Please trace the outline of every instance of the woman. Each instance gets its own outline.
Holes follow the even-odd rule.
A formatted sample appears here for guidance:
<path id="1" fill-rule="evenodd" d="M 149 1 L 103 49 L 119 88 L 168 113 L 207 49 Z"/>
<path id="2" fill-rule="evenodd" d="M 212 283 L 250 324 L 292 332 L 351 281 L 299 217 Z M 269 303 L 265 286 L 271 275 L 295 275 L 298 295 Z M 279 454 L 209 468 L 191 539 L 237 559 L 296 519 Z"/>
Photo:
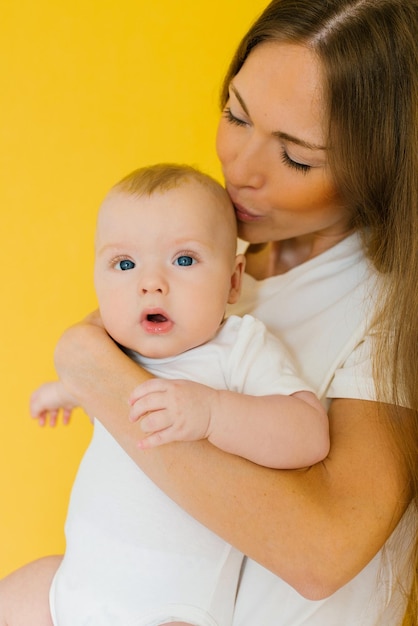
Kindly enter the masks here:
<path id="1" fill-rule="evenodd" d="M 418 327 L 416 279 L 418 268 L 418 75 L 418 2 L 411 0 L 273 0 L 244 37 L 225 80 L 217 145 L 227 188 L 235 204 L 240 236 L 250 243 L 247 254 L 247 279 L 240 310 L 254 312 L 285 340 L 307 378 L 329 406 L 332 451 L 326 461 L 304 471 L 273 471 L 217 451 L 205 442 L 166 445 L 145 454 L 137 448 L 141 427 L 128 422 L 127 404 L 131 391 L 147 377 L 109 340 L 95 316 L 66 332 L 57 349 L 56 365 L 63 382 L 89 413 L 102 416 L 104 425 L 152 480 L 192 515 L 248 555 L 237 600 L 234 626 L 262 626 L 415 625 L 418 617 L 416 528 L 418 401 Z M 0 588 L 0 598 L 17 596 L 17 588 L 39 599 L 60 560 L 50 559 L 31 566 Z M 19 624 L 19 613 L 9 600 L 7 624 Z M 33 586 L 33 570 L 43 574 Z"/>

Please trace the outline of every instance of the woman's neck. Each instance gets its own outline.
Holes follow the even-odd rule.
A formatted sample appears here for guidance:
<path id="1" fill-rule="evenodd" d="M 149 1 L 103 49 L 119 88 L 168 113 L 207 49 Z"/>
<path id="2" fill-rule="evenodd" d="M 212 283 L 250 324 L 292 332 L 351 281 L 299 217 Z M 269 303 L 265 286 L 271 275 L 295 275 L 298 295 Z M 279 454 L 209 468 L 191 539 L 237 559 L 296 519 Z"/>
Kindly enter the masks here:
<path id="1" fill-rule="evenodd" d="M 353 231 L 348 231 L 343 234 L 331 236 L 307 236 L 281 241 L 268 242 L 264 244 L 250 244 L 247 250 L 246 255 L 247 260 L 246 267 L 246 272 L 256 279 L 260 280 L 280 274 L 283 274 L 297 266 L 302 264 L 324 252 L 332 247 L 348 236 Z"/>

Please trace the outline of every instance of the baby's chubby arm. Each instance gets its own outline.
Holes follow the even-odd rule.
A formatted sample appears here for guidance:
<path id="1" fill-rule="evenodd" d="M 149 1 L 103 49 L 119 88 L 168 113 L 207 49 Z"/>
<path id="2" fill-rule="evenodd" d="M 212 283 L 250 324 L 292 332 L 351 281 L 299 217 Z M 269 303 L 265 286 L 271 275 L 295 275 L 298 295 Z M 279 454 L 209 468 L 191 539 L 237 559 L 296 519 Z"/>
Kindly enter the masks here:
<path id="1" fill-rule="evenodd" d="M 52 427 L 56 425 L 60 411 L 62 411 L 62 420 L 64 424 L 68 424 L 70 420 L 73 409 L 79 405 L 68 392 L 60 381 L 52 381 L 43 384 L 33 392 L 30 398 L 30 413 L 33 418 L 38 420 L 39 425 L 43 426 L 49 423 Z"/>
<path id="2" fill-rule="evenodd" d="M 329 430 L 327 414 L 314 394 L 309 391 L 302 391 L 289 395 L 252 396 L 234 392 L 214 389 L 198 383 L 182 380 L 151 379 L 138 386 L 130 397 L 130 421 L 140 420 L 140 427 L 148 436 L 137 443 L 140 448 L 149 448 L 173 441 L 189 441 L 207 438 L 209 442 L 229 453 L 241 456 L 258 464 L 273 468 L 288 469 L 307 467 L 322 460 L 329 452 Z"/>

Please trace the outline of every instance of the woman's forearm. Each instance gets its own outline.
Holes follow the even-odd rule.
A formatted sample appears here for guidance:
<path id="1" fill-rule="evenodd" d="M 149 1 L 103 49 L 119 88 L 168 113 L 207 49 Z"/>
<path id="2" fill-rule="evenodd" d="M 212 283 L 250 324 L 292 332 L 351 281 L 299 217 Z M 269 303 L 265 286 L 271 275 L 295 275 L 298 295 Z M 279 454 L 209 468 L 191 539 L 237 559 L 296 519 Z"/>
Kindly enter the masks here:
<path id="1" fill-rule="evenodd" d="M 327 460 L 307 470 L 285 471 L 268 469 L 220 451 L 205 441 L 170 444 L 146 451 L 138 449 L 137 440 L 143 436 L 139 425 L 128 421 L 129 406 L 128 399 L 133 389 L 150 376 L 119 350 L 101 328 L 80 323 L 65 333 L 56 350 L 56 367 L 63 382 L 88 413 L 97 417 L 138 465 L 157 485 L 190 514 L 243 552 L 280 576 L 301 593 L 314 599 L 328 595 L 347 582 L 367 564 L 388 537 L 406 505 L 405 480 L 384 425 L 385 421 L 376 410 L 376 403 L 344 400 L 334 401 L 330 416 L 332 449 Z"/>
<path id="2" fill-rule="evenodd" d="M 55 365 L 58 375 L 67 389 L 89 415 L 98 419 L 119 440 L 126 437 L 126 446 L 132 445 L 144 436 L 140 428 L 133 426 L 128 420 L 129 408 L 129 396 L 135 387 L 153 376 L 138 365 L 123 352 L 100 325 L 81 322 L 81 323 L 71 327 L 61 336 L 55 351 Z"/>

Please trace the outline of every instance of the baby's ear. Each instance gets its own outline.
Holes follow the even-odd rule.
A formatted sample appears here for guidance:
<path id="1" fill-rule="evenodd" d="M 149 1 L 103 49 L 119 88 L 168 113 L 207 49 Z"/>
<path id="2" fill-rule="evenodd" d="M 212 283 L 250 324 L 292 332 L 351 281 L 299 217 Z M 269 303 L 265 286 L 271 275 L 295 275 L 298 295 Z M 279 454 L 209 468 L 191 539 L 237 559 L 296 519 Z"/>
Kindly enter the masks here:
<path id="1" fill-rule="evenodd" d="M 244 254 L 238 254 L 235 259 L 235 263 L 234 270 L 231 276 L 231 284 L 228 301 L 228 304 L 233 304 L 237 302 L 239 298 L 241 290 L 242 276 L 244 272 L 246 260 Z"/>

